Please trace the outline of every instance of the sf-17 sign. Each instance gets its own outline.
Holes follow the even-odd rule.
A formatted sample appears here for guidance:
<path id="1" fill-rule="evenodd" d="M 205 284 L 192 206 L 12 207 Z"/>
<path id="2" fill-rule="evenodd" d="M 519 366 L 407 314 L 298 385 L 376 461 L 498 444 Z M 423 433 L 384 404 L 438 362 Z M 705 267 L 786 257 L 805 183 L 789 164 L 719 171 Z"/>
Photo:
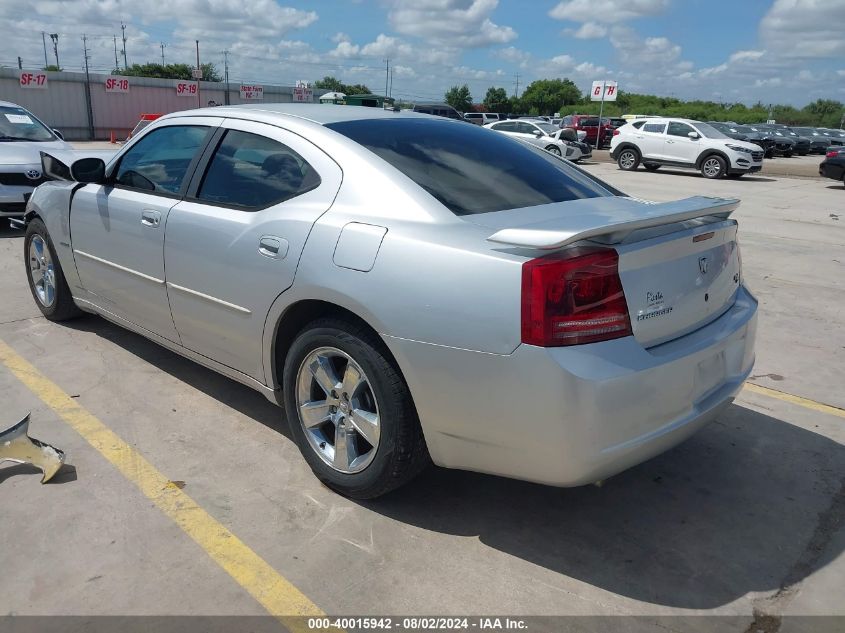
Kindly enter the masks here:
<path id="1" fill-rule="evenodd" d="M 618 87 L 616 81 L 595 81 L 592 83 L 591 96 L 591 101 L 615 101 L 617 98 Z"/>

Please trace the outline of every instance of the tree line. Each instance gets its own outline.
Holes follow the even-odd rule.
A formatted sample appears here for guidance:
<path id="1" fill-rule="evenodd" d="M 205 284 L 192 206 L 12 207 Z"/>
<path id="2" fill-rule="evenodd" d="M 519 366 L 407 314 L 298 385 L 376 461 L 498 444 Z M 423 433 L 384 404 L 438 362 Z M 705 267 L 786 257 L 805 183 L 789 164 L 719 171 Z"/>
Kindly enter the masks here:
<path id="1" fill-rule="evenodd" d="M 648 114 L 700 120 L 732 121 L 738 123 L 757 123 L 772 119 L 784 124 L 838 128 L 845 113 L 845 104 L 829 99 L 819 99 L 800 108 L 781 104 L 768 106 L 760 102 L 750 106 L 740 103 L 725 103 L 702 100 L 687 101 L 676 98 L 620 91 L 616 102 L 604 102 L 603 114 L 609 117 L 625 114 Z M 504 88 L 489 87 L 481 104 L 476 105 L 467 85 L 450 87 L 443 97 L 449 105 L 462 112 L 479 109 L 484 111 L 536 115 L 551 115 L 557 112 L 564 116 L 568 114 L 599 114 L 600 103 L 591 100 L 589 94 L 583 94 L 574 82 L 568 79 L 545 79 L 532 82 L 519 97 L 508 96 Z"/>

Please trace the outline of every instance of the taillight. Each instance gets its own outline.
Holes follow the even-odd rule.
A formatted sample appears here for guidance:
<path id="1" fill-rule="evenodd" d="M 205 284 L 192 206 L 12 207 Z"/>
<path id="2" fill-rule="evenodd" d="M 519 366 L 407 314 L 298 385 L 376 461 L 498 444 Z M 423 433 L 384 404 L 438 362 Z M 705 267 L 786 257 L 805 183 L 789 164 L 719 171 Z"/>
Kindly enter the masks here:
<path id="1" fill-rule="evenodd" d="M 838 151 L 833 150 L 835 151 L 830 151 L 826 153 L 826 157 L 829 158 L 834 158 L 838 157 L 839 154 Z"/>
<path id="2" fill-rule="evenodd" d="M 618 272 L 618 253 L 611 249 L 581 249 L 569 254 L 558 254 L 534 259 L 523 263 L 521 325 L 523 343 L 545 347 L 575 345 L 619 338 L 632 334 L 627 304 Z"/>
<path id="3" fill-rule="evenodd" d="M 620 134 L 620 130 L 618 129 L 614 129 L 613 132 L 613 136 L 616 136 Z"/>

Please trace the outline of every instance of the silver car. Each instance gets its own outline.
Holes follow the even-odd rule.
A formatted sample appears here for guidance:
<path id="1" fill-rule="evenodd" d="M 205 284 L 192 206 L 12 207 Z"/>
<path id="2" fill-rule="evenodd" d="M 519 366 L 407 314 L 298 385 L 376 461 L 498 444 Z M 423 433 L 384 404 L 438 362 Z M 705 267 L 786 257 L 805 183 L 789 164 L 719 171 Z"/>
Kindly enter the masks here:
<path id="1" fill-rule="evenodd" d="M 673 447 L 720 414 L 741 388 L 753 365 L 757 303 L 742 284 L 734 201 L 700 197 L 660 204 L 634 199 L 544 151 L 473 125 L 412 113 L 327 105 L 264 104 L 199 110 L 162 116 L 107 164 L 93 157 L 70 165 L 71 181 L 53 181 L 40 186 L 28 202 L 25 246 L 26 271 L 35 300 L 47 319 L 62 320 L 90 311 L 253 388 L 285 408 L 292 435 L 315 474 L 335 490 L 358 499 L 376 497 L 408 481 L 428 463 L 567 487 L 598 481 Z M 47 160 L 46 170 L 61 177 L 65 170 Z"/>
<path id="2" fill-rule="evenodd" d="M 26 201 L 34 188 L 45 181 L 41 169 L 40 152 L 72 151 L 71 146 L 64 141 L 55 130 L 49 128 L 30 112 L 18 105 L 10 102 L 0 101 L 0 218 L 15 218 L 23 215 Z"/>
<path id="3" fill-rule="evenodd" d="M 496 122 L 485 125 L 484 127 L 510 136 L 544 149 L 553 154 L 575 162 L 592 157 L 591 146 L 577 140 L 568 140 L 562 137 L 564 130 L 542 119 L 520 119 Z"/>

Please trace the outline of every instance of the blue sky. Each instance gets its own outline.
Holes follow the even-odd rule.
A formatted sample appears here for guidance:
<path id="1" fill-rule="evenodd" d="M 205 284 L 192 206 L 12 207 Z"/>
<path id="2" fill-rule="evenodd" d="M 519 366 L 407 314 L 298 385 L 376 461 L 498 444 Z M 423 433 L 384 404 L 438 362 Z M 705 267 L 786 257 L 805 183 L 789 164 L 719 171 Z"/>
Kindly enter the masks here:
<path id="1" fill-rule="evenodd" d="M 200 40 L 201 58 L 222 67 L 223 49 L 229 51 L 231 81 L 287 83 L 333 75 L 348 83 L 363 82 L 376 92 L 384 92 L 384 58 L 389 58 L 393 67 L 393 95 L 411 100 L 439 99 L 450 85 L 467 83 L 478 101 L 489 86 L 501 86 L 514 93 L 516 73 L 520 75 L 520 91 L 535 78 L 568 77 L 586 91 L 593 79 L 616 79 L 623 90 L 734 102 L 790 103 L 800 105 L 819 97 L 845 100 L 845 0 L 314 0 L 132 0 L 34 0 L 24 3 L 1 3 L 0 22 L 5 35 L 0 47 L 0 64 L 14 65 L 19 54 L 30 68 L 44 63 L 40 31 L 59 32 L 61 64 L 68 69 L 82 68 L 81 34 L 89 35 L 92 68 L 106 72 L 114 66 L 113 34 L 120 35 L 120 23 L 126 24 L 128 62 L 160 61 L 162 42 L 166 60 L 193 63 L 195 38 Z"/>

